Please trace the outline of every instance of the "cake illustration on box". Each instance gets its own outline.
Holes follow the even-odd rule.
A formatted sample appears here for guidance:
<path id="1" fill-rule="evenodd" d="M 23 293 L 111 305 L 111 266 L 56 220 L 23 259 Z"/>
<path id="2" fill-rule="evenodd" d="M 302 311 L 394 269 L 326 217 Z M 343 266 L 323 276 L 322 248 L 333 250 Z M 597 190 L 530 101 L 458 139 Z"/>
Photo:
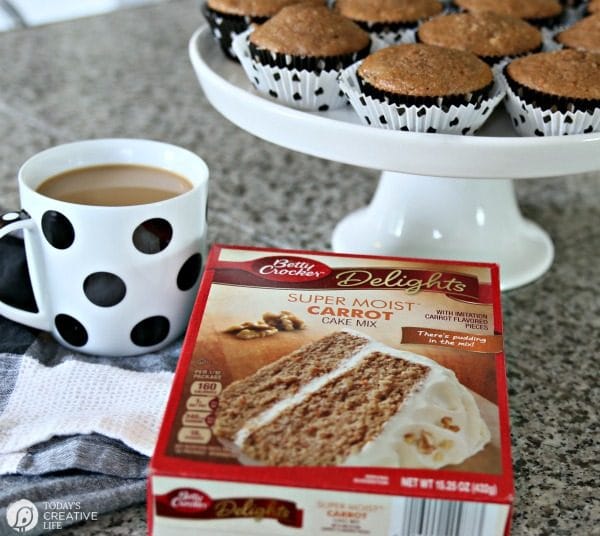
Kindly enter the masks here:
<path id="1" fill-rule="evenodd" d="M 359 332 L 343 330 L 332 333 L 298 349 L 257 370 L 254 374 L 232 383 L 221 392 L 213 432 L 222 444 L 229 448 L 242 464 L 274 466 L 371 466 L 437 469 L 462 462 L 481 450 L 490 440 L 490 432 L 470 391 L 459 382 L 454 372 L 423 356 L 389 347 Z"/>

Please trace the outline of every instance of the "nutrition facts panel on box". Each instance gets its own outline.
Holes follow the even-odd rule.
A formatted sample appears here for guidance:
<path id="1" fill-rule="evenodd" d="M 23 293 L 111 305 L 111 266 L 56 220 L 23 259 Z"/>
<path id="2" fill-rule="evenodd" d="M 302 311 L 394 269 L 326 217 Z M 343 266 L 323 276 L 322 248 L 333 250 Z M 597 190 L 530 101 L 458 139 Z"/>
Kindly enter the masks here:
<path id="1" fill-rule="evenodd" d="M 220 371 L 200 369 L 189 373 L 179 404 L 178 412 L 171 438 L 170 450 L 173 455 L 196 458 L 213 457 L 223 458 L 224 454 L 223 449 L 220 445 L 210 445 L 213 438 L 212 430 L 219 402 L 218 398 L 223 388 Z"/>
<path id="2" fill-rule="evenodd" d="M 214 422 L 215 412 L 218 406 L 218 397 L 222 388 L 222 383 L 214 381 L 198 380 L 193 382 L 190 388 L 185 405 L 186 410 L 182 417 L 182 426 L 179 430 L 177 438 L 180 443 L 187 444 L 208 444 L 212 436 L 211 431 L 211 427 Z"/>

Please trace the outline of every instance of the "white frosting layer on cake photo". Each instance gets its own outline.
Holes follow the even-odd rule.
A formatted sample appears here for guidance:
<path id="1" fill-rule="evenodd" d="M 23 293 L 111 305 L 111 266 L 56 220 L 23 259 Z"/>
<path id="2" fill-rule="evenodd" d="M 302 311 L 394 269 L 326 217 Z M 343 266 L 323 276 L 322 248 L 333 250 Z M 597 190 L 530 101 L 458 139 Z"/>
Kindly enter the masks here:
<path id="1" fill-rule="evenodd" d="M 219 437 L 222 443 L 233 451 L 241 463 L 255 465 L 316 465 L 400 467 L 438 469 L 445 466 L 459 464 L 484 448 L 491 436 L 472 393 L 459 382 L 454 372 L 423 356 L 389 347 L 355 331 L 345 330 L 327 336 L 332 339 L 339 337 L 339 346 L 346 345 L 348 336 L 361 343 L 358 349 L 348 352 L 326 372 L 319 371 L 318 364 L 323 355 L 317 352 L 313 342 L 282 358 L 316 368 L 315 376 L 301 383 L 286 366 L 279 367 L 277 374 L 259 369 L 254 376 L 266 374 L 264 391 L 275 376 L 298 386 L 289 392 L 271 401 L 244 420 L 230 437 Z M 257 383 L 251 376 L 237 383 L 237 391 L 245 392 L 243 382 Z M 231 398 L 226 389 L 219 402 L 226 407 Z"/>
<path id="2" fill-rule="evenodd" d="M 374 343 L 368 346 L 371 350 L 380 349 L 388 354 L 428 365 L 431 370 L 421 385 L 417 386 L 395 415 L 386 423 L 378 437 L 365 445 L 358 453 L 349 455 L 341 465 L 358 466 L 378 466 L 424 468 L 438 469 L 446 465 L 461 463 L 482 449 L 490 439 L 490 431 L 481 416 L 473 395 L 458 381 L 453 371 L 439 365 L 432 360 L 416 354 L 393 349 Z"/>

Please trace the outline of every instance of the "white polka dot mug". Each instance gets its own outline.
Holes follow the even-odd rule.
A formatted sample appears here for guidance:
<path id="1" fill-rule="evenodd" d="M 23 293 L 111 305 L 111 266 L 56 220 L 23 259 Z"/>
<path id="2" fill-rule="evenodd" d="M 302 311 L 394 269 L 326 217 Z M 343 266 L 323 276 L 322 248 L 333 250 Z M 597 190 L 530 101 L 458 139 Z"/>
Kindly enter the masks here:
<path id="1" fill-rule="evenodd" d="M 0 301 L 0 314 L 11 320 L 49 332 L 64 346 L 89 354 L 119 356 L 142 354 L 167 345 L 184 332 L 195 299 L 206 250 L 206 210 L 209 172 L 204 160 L 188 150 L 161 142 L 135 139 L 98 139 L 65 144 L 44 151 L 32 157 L 20 168 L 18 180 L 22 210 L 0 214 L 0 237 L 15 231 L 22 231 L 31 283 L 37 306 L 37 312 L 26 311 Z M 134 167 L 157 170 L 183 178 L 187 188 L 166 199 L 113 206 L 67 201 L 44 195 L 36 190 L 50 178 L 76 170 L 92 169 L 99 166 Z"/>

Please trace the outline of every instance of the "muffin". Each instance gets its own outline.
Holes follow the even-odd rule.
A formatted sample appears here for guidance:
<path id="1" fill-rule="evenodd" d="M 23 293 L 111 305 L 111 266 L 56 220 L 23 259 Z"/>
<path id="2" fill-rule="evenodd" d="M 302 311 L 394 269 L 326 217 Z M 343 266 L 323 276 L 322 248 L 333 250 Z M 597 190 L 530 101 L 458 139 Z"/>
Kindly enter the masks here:
<path id="1" fill-rule="evenodd" d="M 514 57 L 540 50 L 542 45 L 542 36 L 540 30 L 521 19 L 506 15 L 489 12 L 459 13 L 446 15 L 434 18 L 422 24 L 419 28 L 417 34 L 417 41 L 427 44 L 447 47 L 470 51 L 491 65 L 507 57 Z"/>
<path id="2" fill-rule="evenodd" d="M 563 7 L 557 0 L 455 0 L 455 4 L 460 8 L 466 11 L 473 12 L 485 12 L 483 11 L 498 13 L 523 19 L 532 24 L 539 27 L 554 27 L 561 23 Z"/>
<path id="3" fill-rule="evenodd" d="M 539 53 L 512 60 L 502 71 L 507 93 L 506 107 L 516 129 L 521 135 L 562 135 L 594 132 L 600 130 L 600 55 L 571 49 L 564 49 L 556 51 Z"/>
<path id="4" fill-rule="evenodd" d="M 488 65 L 470 52 L 461 50 L 422 44 L 401 44 L 380 49 L 344 71 L 339 84 L 347 94 L 353 107 L 363 122 L 369 125 L 406 131 L 472 134 L 483 124 L 502 97 L 502 93 L 496 90 L 492 71 Z"/>
<path id="5" fill-rule="evenodd" d="M 593 14 L 600 13 L 600 0 L 590 0 L 588 4 L 587 5 L 587 11 L 589 14 Z"/>
<path id="6" fill-rule="evenodd" d="M 347 101 L 337 86 L 337 76 L 341 70 L 370 53 L 371 41 L 369 34 L 347 18 L 321 5 L 302 3 L 283 8 L 277 14 L 261 25 L 241 35 L 233 41 L 233 47 L 247 75 L 258 90 L 286 104 L 305 109 L 324 111 L 345 105 Z"/>
<path id="7" fill-rule="evenodd" d="M 323 4 L 325 0 L 207 0 L 202 6 L 202 11 L 209 25 L 214 36 L 227 56 L 233 59 L 237 59 L 231 48 L 232 38 L 246 30 L 254 23 L 260 24 L 265 21 L 279 11 L 282 7 L 302 1 L 310 1 Z"/>
<path id="8" fill-rule="evenodd" d="M 338 12 L 352 20 L 371 34 L 389 44 L 396 44 L 400 42 L 414 42 L 414 32 L 421 22 L 441 13 L 444 8 L 443 4 L 437 0 L 336 0 L 335 8 Z"/>
<path id="9" fill-rule="evenodd" d="M 582 50 L 590 52 L 600 53 L 600 13 L 585 17 L 568 28 L 556 34 L 554 38 L 556 42 L 565 47 L 578 50 Z"/>

